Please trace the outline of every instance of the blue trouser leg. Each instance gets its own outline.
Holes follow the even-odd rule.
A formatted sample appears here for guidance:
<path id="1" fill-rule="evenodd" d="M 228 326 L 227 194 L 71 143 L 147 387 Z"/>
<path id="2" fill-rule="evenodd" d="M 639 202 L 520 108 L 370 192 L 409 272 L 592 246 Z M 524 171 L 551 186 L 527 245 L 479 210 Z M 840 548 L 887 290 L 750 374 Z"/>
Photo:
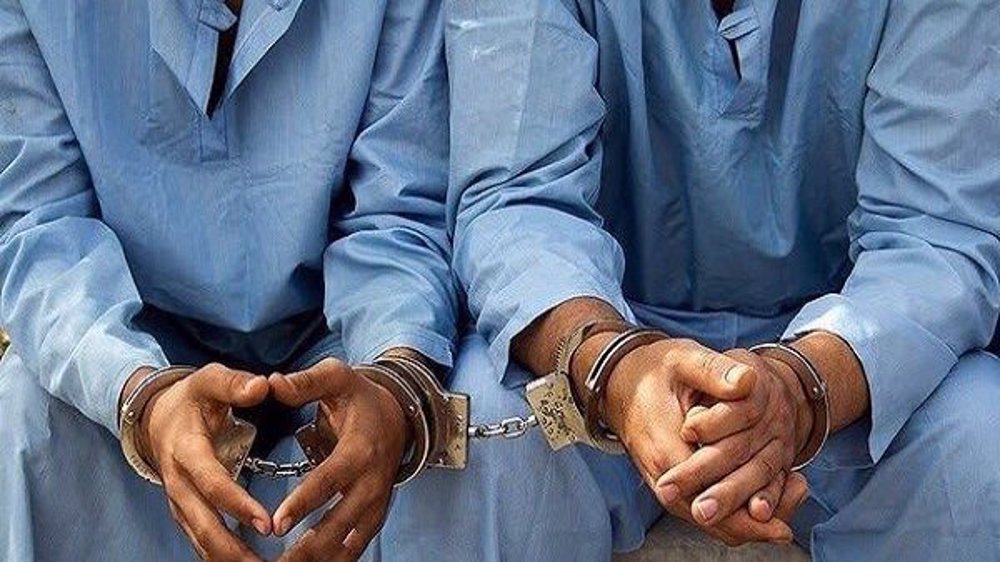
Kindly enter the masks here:
<path id="1" fill-rule="evenodd" d="M 990 354 L 978 352 L 966 355 L 926 402 L 914 413 L 878 464 L 867 468 L 833 468 L 820 463 L 809 468 L 807 474 L 814 497 L 804 507 L 797 522 L 800 538 L 808 541 L 810 529 L 814 560 L 825 562 L 904 561 L 963 562 L 1000 561 L 1000 365 L 1000 360 Z"/>

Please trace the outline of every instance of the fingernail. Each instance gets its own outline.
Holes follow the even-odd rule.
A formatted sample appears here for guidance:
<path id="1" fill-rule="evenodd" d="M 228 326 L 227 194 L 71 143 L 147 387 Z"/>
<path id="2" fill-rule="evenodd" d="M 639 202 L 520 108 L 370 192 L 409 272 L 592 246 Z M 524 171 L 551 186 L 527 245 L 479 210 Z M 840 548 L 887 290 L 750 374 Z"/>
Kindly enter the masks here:
<path id="1" fill-rule="evenodd" d="M 758 512 L 763 509 L 763 513 L 761 516 L 762 519 L 769 519 L 773 514 L 771 506 L 768 500 L 762 497 L 756 497 L 755 500 L 758 506 Z"/>
<path id="2" fill-rule="evenodd" d="M 266 523 L 262 520 L 258 518 L 254 518 L 252 523 L 254 527 L 260 535 L 268 535 L 268 527 Z"/>
<path id="3" fill-rule="evenodd" d="M 673 503 L 679 496 L 679 488 L 676 484 L 668 483 L 660 487 L 659 495 L 663 503 Z"/>
<path id="4" fill-rule="evenodd" d="M 725 377 L 726 382 L 731 385 L 736 386 L 744 375 L 747 370 L 746 366 L 737 366 L 730 369 L 726 372 Z"/>
<path id="5" fill-rule="evenodd" d="M 290 517 L 286 517 L 278 522 L 276 529 L 276 535 L 283 536 L 290 530 L 292 522 Z"/>
<path id="6" fill-rule="evenodd" d="M 710 522 L 717 513 L 718 513 L 719 507 L 718 501 L 712 498 L 706 498 L 708 499 L 701 500 L 696 504 L 696 508 L 699 510 L 701 518 L 704 522 Z"/>

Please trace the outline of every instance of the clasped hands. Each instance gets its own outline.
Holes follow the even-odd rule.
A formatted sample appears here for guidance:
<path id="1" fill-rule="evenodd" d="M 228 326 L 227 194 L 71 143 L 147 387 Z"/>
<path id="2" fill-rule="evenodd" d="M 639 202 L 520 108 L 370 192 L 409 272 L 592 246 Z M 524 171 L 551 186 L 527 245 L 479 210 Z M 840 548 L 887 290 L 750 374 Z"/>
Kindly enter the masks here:
<path id="1" fill-rule="evenodd" d="M 797 455 L 804 449 L 812 429 L 813 414 L 794 371 L 785 364 L 741 349 L 718 353 L 689 340 L 665 340 L 639 348 L 624 358 L 614 371 L 602 405 L 605 421 L 621 438 L 632 459 L 664 507 L 674 515 L 692 522 L 731 546 L 752 542 L 789 543 L 793 537 L 788 523 L 809 492 L 803 477 L 790 471 Z"/>
<path id="2" fill-rule="evenodd" d="M 202 559 L 216 561 L 261 561 L 260 557 L 227 528 L 222 515 L 228 515 L 263 535 L 284 535 L 309 515 L 335 500 L 317 523 L 280 557 L 283 562 L 314 560 L 356 560 L 381 527 L 386 514 L 396 474 L 409 439 L 409 426 L 398 403 L 387 390 L 352 372 L 350 365 L 328 358 L 308 370 L 286 375 L 259 376 L 217 364 L 208 365 L 156 395 L 146 407 L 141 424 L 139 445 L 144 458 L 157 469 L 163 481 L 171 513 Z M 272 514 L 235 481 L 216 458 L 212 440 L 226 428 L 233 407 L 250 407 L 260 404 L 270 395 L 292 408 L 316 401 L 339 442 L 331 455 L 304 478 Z"/>

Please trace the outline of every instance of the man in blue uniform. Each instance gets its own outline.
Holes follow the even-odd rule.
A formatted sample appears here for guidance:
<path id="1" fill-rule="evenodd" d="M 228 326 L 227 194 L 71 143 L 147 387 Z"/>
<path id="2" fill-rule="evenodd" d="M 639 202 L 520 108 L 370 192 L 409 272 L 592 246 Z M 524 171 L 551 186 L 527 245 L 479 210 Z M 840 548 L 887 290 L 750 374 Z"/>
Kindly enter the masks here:
<path id="1" fill-rule="evenodd" d="M 516 386 L 554 369 L 558 342 L 575 342 L 569 371 L 579 401 L 625 444 L 635 468 L 617 459 L 587 457 L 609 504 L 616 548 L 634 549 L 658 512 L 650 498 L 730 542 L 798 539 L 819 560 L 1000 560 L 1000 442 L 992 428 L 1000 419 L 1000 360 L 982 350 L 994 335 L 1000 302 L 1000 1 L 748 1 L 456 0 L 450 2 L 447 43 L 452 99 L 452 188 L 450 207 L 456 270 L 495 367 L 506 384 Z M 810 500 L 798 508 L 799 466 L 810 483 Z M 630 334 L 622 319 L 658 329 L 661 334 Z M 749 352 L 744 348 L 781 340 L 782 346 Z"/>
<path id="2" fill-rule="evenodd" d="M 444 208 L 447 182 L 448 118 L 441 3 L 434 0 L 371 0 L 352 2 L 281 0 L 36 1 L 0 0 L 0 321 L 14 342 L 0 369 L 0 559 L 14 561 L 143 560 L 253 560 L 354 559 L 379 529 L 411 430 L 398 399 L 351 368 L 394 351 L 441 372 L 453 364 L 458 300 L 450 270 Z M 372 557 L 386 559 L 497 560 L 545 555 L 550 541 L 531 537 L 532 518 L 515 516 L 537 496 L 558 496 L 563 479 L 522 483 L 513 480 L 543 468 L 551 457 L 537 437 L 522 444 L 491 443 L 473 451 L 469 470 L 425 475 L 402 488 Z M 292 433 L 312 417 L 299 403 L 327 402 L 339 450 L 306 479 L 274 481 L 256 474 L 235 485 L 213 451 L 233 406 L 257 423 L 257 453 L 282 462 L 302 459 Z M 496 384 L 472 389 L 472 377 L 455 374 L 450 386 L 477 394 L 477 415 L 491 419 L 520 405 L 518 394 Z M 118 430 L 138 425 L 127 440 L 165 484 L 165 494 L 136 475 L 121 453 Z M 338 493 L 344 496 L 327 515 L 300 520 Z M 187 364 L 197 372 L 166 385 L 183 372 L 164 367 Z M 119 405 L 141 413 L 119 419 Z M 586 555 L 569 540 L 568 556 Z M 572 521 L 574 534 L 595 529 Z M 484 366 L 466 359 L 468 374 Z"/>

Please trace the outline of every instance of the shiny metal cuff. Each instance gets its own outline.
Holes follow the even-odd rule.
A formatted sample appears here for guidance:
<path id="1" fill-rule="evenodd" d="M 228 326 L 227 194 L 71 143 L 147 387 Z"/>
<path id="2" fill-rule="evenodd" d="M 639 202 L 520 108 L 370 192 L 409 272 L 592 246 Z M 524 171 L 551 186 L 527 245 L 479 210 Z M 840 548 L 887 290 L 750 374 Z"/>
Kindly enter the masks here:
<path id="1" fill-rule="evenodd" d="M 145 376 L 126 398 L 122 404 L 119 416 L 120 439 L 123 453 L 128 463 L 140 477 L 156 485 L 162 485 L 162 481 L 158 473 L 141 455 L 138 448 L 139 428 L 146 407 L 151 399 L 158 393 L 195 372 L 195 368 L 186 366 L 172 366 L 156 370 Z"/>
<path id="2" fill-rule="evenodd" d="M 768 343 L 752 347 L 750 351 L 761 356 L 781 361 L 793 371 L 801 384 L 807 400 L 813 409 L 814 423 L 808 440 L 803 450 L 797 453 L 792 471 L 800 471 L 813 462 L 821 453 L 829 437 L 831 428 L 831 408 L 827 385 L 809 358 L 797 349 L 782 343 Z"/>
<path id="3" fill-rule="evenodd" d="M 588 392 L 583 398 L 583 409 L 586 421 L 587 430 L 595 441 L 601 444 L 602 450 L 618 454 L 625 454 L 625 449 L 618 437 L 611 432 L 601 418 L 601 403 L 604 399 L 608 383 L 614 370 L 623 358 L 639 348 L 669 338 L 666 334 L 658 331 L 638 328 L 620 334 L 606 345 L 595 361 L 586 379 L 585 386 Z"/>

